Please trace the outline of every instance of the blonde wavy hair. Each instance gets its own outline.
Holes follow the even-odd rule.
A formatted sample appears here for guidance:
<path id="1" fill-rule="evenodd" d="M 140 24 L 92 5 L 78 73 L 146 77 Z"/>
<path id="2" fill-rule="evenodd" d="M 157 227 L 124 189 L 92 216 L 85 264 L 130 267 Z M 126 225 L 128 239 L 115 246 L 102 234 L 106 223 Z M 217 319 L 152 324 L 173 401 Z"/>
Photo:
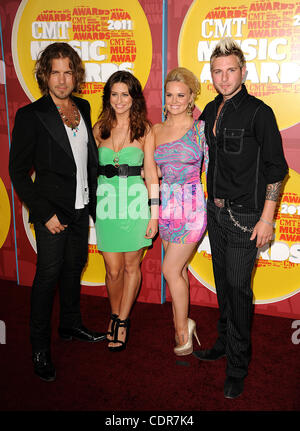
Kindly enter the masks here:
<path id="1" fill-rule="evenodd" d="M 193 109 L 195 104 L 195 101 L 200 93 L 200 83 L 196 76 L 195 77 L 194 73 L 187 69 L 183 67 L 177 67 L 169 72 L 166 77 L 164 87 L 164 88 L 166 92 L 166 87 L 169 82 L 175 81 L 182 82 L 188 86 L 193 97 L 191 109 Z"/>

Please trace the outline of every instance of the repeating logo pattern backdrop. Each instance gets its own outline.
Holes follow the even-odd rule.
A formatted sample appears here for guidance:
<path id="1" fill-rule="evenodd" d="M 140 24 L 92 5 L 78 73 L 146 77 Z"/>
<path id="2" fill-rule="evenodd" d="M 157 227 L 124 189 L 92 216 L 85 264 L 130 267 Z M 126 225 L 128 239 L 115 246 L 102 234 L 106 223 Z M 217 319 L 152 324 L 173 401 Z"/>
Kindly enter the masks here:
<path id="1" fill-rule="evenodd" d="M 0 277 L 5 276 L 6 278 L 16 280 L 17 276 L 15 253 L 14 233 L 13 228 L 13 218 L 11 200 L 11 191 L 10 180 L 7 169 L 8 163 L 8 154 L 9 142 L 8 134 L 9 129 L 8 122 L 7 78 L 7 68 L 9 61 L 5 56 L 5 48 L 3 40 L 4 31 L 7 19 L 3 19 L 2 14 L 0 16 L 0 138 L 1 146 L 0 169 Z"/>
<path id="2" fill-rule="evenodd" d="M 227 36 L 234 38 L 241 46 L 245 54 L 247 62 L 247 70 L 246 85 L 250 93 L 262 99 L 273 108 L 281 131 L 289 130 L 289 135 L 295 140 L 300 119 L 300 62 L 299 43 L 300 27 L 299 2 L 242 1 L 236 0 L 230 1 L 222 0 L 206 3 L 200 0 L 183 0 L 179 8 L 169 1 L 169 22 L 171 46 L 171 53 L 176 54 L 178 64 L 193 71 L 201 83 L 201 94 L 195 103 L 200 113 L 216 95 L 211 78 L 209 61 L 212 50 L 220 39 Z M 300 159 L 295 161 L 295 144 L 291 152 L 289 146 L 290 142 L 287 138 L 283 143 L 287 160 L 293 162 L 276 213 L 276 227 L 272 243 L 258 251 L 253 282 L 255 303 L 260 305 L 262 309 L 267 310 L 267 304 L 273 304 L 268 308 L 273 310 L 276 302 L 276 310 L 299 310 L 300 302 L 298 293 L 300 289 L 300 225 L 299 189 L 300 181 Z M 201 294 L 197 287 L 199 282 L 215 293 L 209 239 L 206 234 L 190 264 L 189 268 L 194 278 L 191 282 L 191 301 L 216 305 L 216 298 L 206 293 Z M 170 55 L 169 69 L 176 66 L 174 56 Z"/>
<path id="3" fill-rule="evenodd" d="M 144 89 L 148 82 L 147 99 L 151 102 L 157 95 L 157 90 L 161 92 L 161 80 L 153 95 L 151 71 L 154 70 L 152 55 L 161 56 L 160 47 L 157 42 L 161 33 L 161 15 L 159 10 L 160 0 L 153 0 L 145 6 L 146 2 L 135 0 L 109 0 L 98 2 L 91 0 L 69 0 L 62 5 L 61 1 L 23 0 L 19 4 L 14 16 L 12 29 L 9 35 L 11 39 L 11 52 L 14 68 L 19 84 L 29 100 L 27 103 L 41 97 L 34 75 L 34 65 L 40 51 L 49 44 L 57 41 L 69 43 L 78 53 L 84 62 L 86 74 L 82 94 L 91 104 L 92 114 L 92 123 L 96 122 L 101 109 L 101 99 L 105 83 L 111 74 L 118 70 L 127 70 L 134 74 L 140 81 Z M 18 201 L 17 220 L 18 236 L 20 240 L 18 254 L 20 259 L 21 275 L 20 283 L 29 284 L 33 274 L 36 249 L 35 236 L 33 226 L 28 223 L 28 209 Z M 83 292 L 106 295 L 105 285 L 105 269 L 103 259 L 97 248 L 95 226 L 90 218 L 89 250 L 88 262 L 82 276 Z M 156 281 L 160 274 L 160 249 L 153 246 L 143 257 L 143 277 L 148 280 L 149 289 L 141 289 L 140 299 L 152 302 L 160 302 L 160 283 Z M 26 253 L 32 265 L 23 265 L 23 238 L 27 238 Z M 156 115 L 156 111 L 151 119 L 157 122 Z M 23 277 L 23 271 L 26 267 L 27 275 Z M 158 102 L 158 109 L 161 104 L 161 98 Z M 34 252 L 32 260 L 30 250 Z M 156 32 L 158 24 L 160 32 Z"/>
<path id="4" fill-rule="evenodd" d="M 7 237 L 9 231 L 11 219 L 11 215 L 10 204 L 8 194 L 4 183 L 2 177 L 1 179 L 2 172 L 0 172 L 0 249 L 1 249 Z M 0 19 L 0 50 L 1 54 L 0 61 L 0 102 L 2 106 L 6 106 L 6 90 L 5 63 L 2 57 L 4 51 L 3 46 L 2 25 Z M 3 110 L 3 115 L 1 115 L 2 120 L 1 123 L 1 134 L 7 131 L 7 122 L 6 115 L 6 111 Z"/>
<path id="5" fill-rule="evenodd" d="M 258 250 L 255 273 L 253 281 L 253 287 L 255 303 L 260 304 L 265 304 L 283 300 L 292 296 L 300 291 L 299 280 L 300 248 L 300 175 L 296 172 L 292 170 L 291 175 L 284 188 L 276 213 L 276 221 L 274 239 L 271 243 Z M 195 277 L 210 290 L 215 292 L 214 282 L 211 261 L 211 253 L 208 235 L 206 235 L 200 245 L 193 259 L 190 264 L 190 270 Z"/>
<path id="6" fill-rule="evenodd" d="M 246 84 L 249 92 L 262 99 L 274 109 L 280 129 L 285 137 L 284 146 L 287 159 L 292 158 L 292 167 L 277 210 L 274 240 L 271 244 L 258 252 L 253 287 L 257 309 L 267 314 L 295 316 L 300 312 L 299 278 L 300 248 L 300 200 L 299 189 L 300 156 L 294 148 L 299 136 L 294 131 L 299 130 L 300 58 L 299 48 L 300 16 L 300 2 L 238 1 L 214 0 L 208 3 L 201 0 L 168 1 L 168 45 L 167 60 L 168 70 L 178 65 L 191 69 L 201 81 L 202 91 L 197 101 L 197 112 L 202 110 L 207 102 L 216 96 L 211 80 L 209 69 L 209 59 L 212 49 L 221 37 L 231 36 L 239 42 L 246 55 L 248 70 Z M 150 117 L 154 123 L 160 121 L 162 70 L 162 2 L 158 0 L 104 0 L 100 3 L 92 0 L 70 0 L 62 3 L 57 0 L 47 1 L 38 0 L 0 1 L 1 16 L 10 21 L 11 52 L 6 42 L 6 49 L 13 71 L 15 89 L 11 84 L 10 117 L 14 117 L 16 109 L 26 94 L 28 102 L 37 99 L 40 95 L 33 73 L 34 64 L 40 50 L 53 41 L 63 41 L 71 44 L 78 52 L 85 63 L 86 73 L 83 95 L 91 104 L 93 124 L 99 115 L 103 87 L 110 74 L 119 69 L 131 71 L 139 78 L 144 88 Z M 190 264 L 191 280 L 191 303 L 216 306 L 209 240 L 206 234 Z M 160 303 L 160 242 L 158 238 L 145 255 L 142 263 L 144 287 L 141 292 L 140 300 Z M 90 223 L 89 260 L 82 279 L 85 291 L 104 295 L 105 271 L 102 257 L 97 251 L 94 225 Z M 35 255 L 34 229 L 28 223 L 28 211 L 20 202 L 16 202 L 18 253 Z M 0 181 L 0 201 L 7 214 L 7 227 L 3 226 L 0 239 L 8 236 L 5 230 L 13 228 L 10 222 L 10 207 L 5 206 L 8 199 Z M 35 258 L 30 257 L 28 266 L 30 274 L 25 278 L 30 285 Z M 0 178 L 7 174 L 7 167 L 1 167 Z M 289 144 L 293 139 L 293 154 L 289 150 Z"/>
<path id="7" fill-rule="evenodd" d="M 212 50 L 222 37 L 232 37 L 238 42 L 245 54 L 247 65 L 247 75 L 246 80 L 248 89 L 253 95 L 263 99 L 266 103 L 273 107 L 277 117 L 280 130 L 287 128 L 299 123 L 300 113 L 300 62 L 299 47 L 300 25 L 300 6 L 298 2 L 271 2 L 267 1 L 215 0 L 206 4 L 199 0 L 195 0 L 189 9 L 181 28 L 178 46 L 178 63 L 194 71 L 202 84 L 202 93 L 198 105 L 201 110 L 214 97 L 215 91 L 211 81 L 209 60 Z"/>
<path id="8" fill-rule="evenodd" d="M 201 83 L 201 97 L 197 100 L 198 109 L 203 110 L 204 106 L 216 96 L 211 80 L 209 59 L 213 49 L 221 37 L 231 36 L 239 43 L 245 54 L 247 65 L 246 85 L 250 93 L 262 99 L 275 110 L 280 130 L 293 126 L 300 121 L 300 56 L 298 52 L 298 43 L 300 32 L 300 6 L 296 3 L 281 3 L 254 1 L 214 1 L 204 5 L 202 1 L 196 0 L 190 6 L 181 28 L 178 43 L 178 64 L 194 71 Z M 256 303 L 267 303 L 281 300 L 291 296 L 300 290 L 300 208 L 299 203 L 300 177 L 298 173 L 291 169 L 277 213 L 275 236 L 271 245 L 259 250 L 253 286 Z M 214 285 L 211 263 L 209 241 L 207 236 L 200 246 L 191 264 L 191 270 L 194 276 L 212 290 Z M 290 283 L 285 283 L 288 277 Z"/>
<path id="9" fill-rule="evenodd" d="M 128 70 L 138 77 L 144 87 L 149 76 L 152 60 L 152 42 L 150 29 L 147 18 L 138 0 L 129 0 L 125 2 L 121 0 L 108 0 L 99 2 L 94 0 L 76 1 L 65 1 L 62 8 L 61 0 L 23 0 L 20 5 L 14 23 L 12 38 L 12 49 L 15 68 L 22 87 L 29 99 L 34 100 L 40 97 L 40 93 L 33 75 L 34 64 L 41 50 L 53 42 L 67 42 L 78 52 L 85 65 L 86 76 L 83 91 L 84 96 L 91 104 L 93 117 L 91 121 L 95 122 L 100 110 L 100 104 L 103 87 L 110 75 L 117 70 Z"/>

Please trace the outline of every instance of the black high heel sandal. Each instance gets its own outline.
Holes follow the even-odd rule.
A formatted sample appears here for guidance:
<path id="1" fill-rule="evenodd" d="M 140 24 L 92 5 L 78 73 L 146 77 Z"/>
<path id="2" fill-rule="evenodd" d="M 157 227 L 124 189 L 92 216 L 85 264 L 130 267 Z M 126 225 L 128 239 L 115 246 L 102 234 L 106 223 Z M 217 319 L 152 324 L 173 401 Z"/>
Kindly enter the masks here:
<path id="1" fill-rule="evenodd" d="M 114 339 L 110 341 L 115 344 L 119 343 L 121 345 L 115 346 L 108 346 L 109 351 L 120 351 L 125 350 L 129 335 L 130 319 L 128 318 L 124 320 L 118 319 L 117 317 L 115 326 Z M 118 337 L 119 332 L 119 328 L 126 328 L 126 333 L 125 340 L 119 340 Z"/>
<path id="2" fill-rule="evenodd" d="M 108 339 L 107 336 L 115 337 L 114 336 L 116 323 L 118 318 L 118 315 L 113 313 L 111 315 L 111 322 L 112 320 L 110 331 L 107 331 L 106 338 L 109 342 L 113 341 L 113 337 L 112 339 Z"/>

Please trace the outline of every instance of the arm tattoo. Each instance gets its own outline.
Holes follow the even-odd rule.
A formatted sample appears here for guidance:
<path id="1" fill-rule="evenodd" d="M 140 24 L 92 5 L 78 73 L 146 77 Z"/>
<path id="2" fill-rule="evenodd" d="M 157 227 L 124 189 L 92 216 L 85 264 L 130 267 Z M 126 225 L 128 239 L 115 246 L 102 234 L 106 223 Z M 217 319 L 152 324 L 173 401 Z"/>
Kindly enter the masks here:
<path id="1" fill-rule="evenodd" d="M 282 181 L 279 181 L 279 182 L 267 185 L 266 194 L 266 199 L 268 200 L 277 201 L 279 196 L 280 191 L 281 189 Z"/>

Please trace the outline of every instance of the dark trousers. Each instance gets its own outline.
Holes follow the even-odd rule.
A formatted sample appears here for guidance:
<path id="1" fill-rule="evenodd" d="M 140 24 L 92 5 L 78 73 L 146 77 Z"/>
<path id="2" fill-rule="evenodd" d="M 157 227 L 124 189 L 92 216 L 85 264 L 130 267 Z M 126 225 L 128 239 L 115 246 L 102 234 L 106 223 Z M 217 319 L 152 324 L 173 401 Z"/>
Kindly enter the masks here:
<path id="1" fill-rule="evenodd" d="M 220 208 L 216 206 L 214 202 L 208 201 L 207 205 L 208 217 L 208 232 L 211 248 L 214 276 L 220 313 L 218 324 L 218 338 L 215 345 L 217 349 L 225 349 L 227 358 L 227 368 L 226 372 L 228 376 L 242 378 L 246 376 L 251 355 L 251 324 L 253 312 L 253 295 L 251 283 L 252 274 L 257 253 L 256 240 L 250 241 L 251 233 L 242 231 L 232 220 L 226 207 Z M 234 218 L 242 226 L 253 228 L 260 218 L 260 212 L 254 210 L 232 206 L 230 209 Z"/>
<path id="2" fill-rule="evenodd" d="M 76 210 L 76 214 L 73 220 L 63 232 L 53 234 L 40 222 L 35 223 L 35 230 L 37 249 L 37 259 L 36 272 L 32 288 L 31 299 L 30 328 L 30 337 L 33 351 L 50 350 L 51 326 L 51 319 L 54 297 L 57 284 L 59 284 L 60 306 L 60 328 L 67 328 L 77 327 L 81 325 L 80 298 L 80 292 L 81 286 L 80 281 L 82 271 L 87 261 L 88 245 L 89 217 L 88 206 L 83 209 Z"/>

